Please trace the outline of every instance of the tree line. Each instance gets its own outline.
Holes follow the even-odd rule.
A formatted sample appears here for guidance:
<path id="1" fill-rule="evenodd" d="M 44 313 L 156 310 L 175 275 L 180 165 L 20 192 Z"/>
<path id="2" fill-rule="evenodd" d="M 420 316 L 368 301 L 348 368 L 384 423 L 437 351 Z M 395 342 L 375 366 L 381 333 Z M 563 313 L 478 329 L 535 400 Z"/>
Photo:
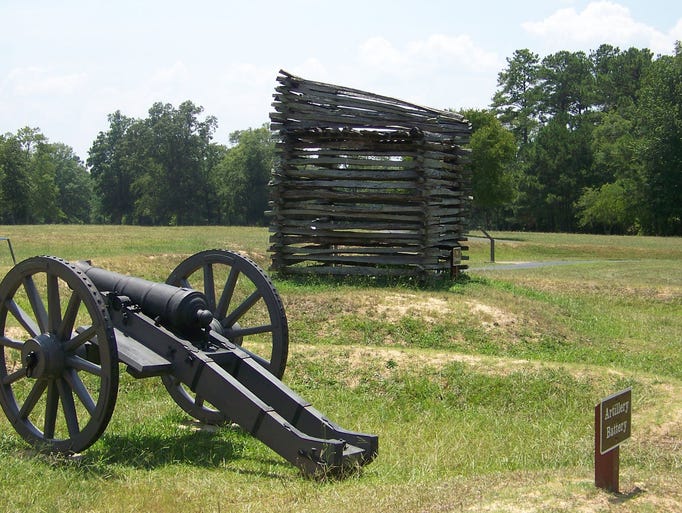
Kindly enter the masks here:
<path id="1" fill-rule="evenodd" d="M 473 197 L 472 227 L 552 231 L 578 231 L 682 235 L 682 65 L 682 49 L 677 42 L 673 56 L 655 56 L 647 49 L 620 49 L 606 44 L 589 53 L 562 51 L 543 57 L 526 49 L 515 51 L 498 77 L 498 83 L 489 108 L 460 110 L 472 123 L 471 154 Z M 0 224 L 58 223 L 99 223 L 161 225 L 235 224 L 266 225 L 268 185 L 275 157 L 275 141 L 267 126 L 231 133 L 229 146 L 213 143 L 218 119 L 203 113 L 203 108 L 187 101 L 178 106 L 155 102 L 144 119 L 131 118 L 118 111 L 108 115 L 108 129 L 99 133 L 89 149 L 86 162 L 82 162 L 68 145 L 50 142 L 37 128 L 25 128 L 0 136 Z"/>
<path id="2" fill-rule="evenodd" d="M 606 44 L 589 53 L 561 51 L 542 58 L 527 49 L 516 51 L 498 77 L 498 86 L 490 110 L 465 112 L 473 124 L 472 152 L 475 222 L 491 227 L 543 231 L 583 231 L 626 234 L 682 235 L 682 50 L 678 41 L 673 56 L 654 56 L 649 50 L 632 48 L 624 51 Z"/>
<path id="3" fill-rule="evenodd" d="M 99 133 L 89 150 L 87 161 L 83 163 L 70 147 L 60 143 L 53 144 L 37 129 L 26 128 L 0 136 L 0 224 L 87 223 L 156 225 L 262 225 L 266 223 L 268 185 L 273 165 L 275 142 L 267 126 L 230 133 L 229 146 L 211 142 L 218 124 L 214 116 L 202 116 L 203 108 L 186 101 L 177 108 L 169 104 L 155 103 L 143 119 L 130 118 L 117 111 L 108 116 L 108 130 Z"/>

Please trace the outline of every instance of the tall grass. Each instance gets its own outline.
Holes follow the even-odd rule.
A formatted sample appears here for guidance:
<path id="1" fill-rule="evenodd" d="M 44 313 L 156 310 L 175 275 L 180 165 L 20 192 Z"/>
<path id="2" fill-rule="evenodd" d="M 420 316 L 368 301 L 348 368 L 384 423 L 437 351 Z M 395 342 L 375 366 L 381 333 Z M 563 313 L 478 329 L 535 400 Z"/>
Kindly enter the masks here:
<path id="1" fill-rule="evenodd" d="M 487 268 L 423 290 L 410 284 L 376 284 L 320 280 L 285 280 L 275 277 L 290 320 L 291 348 L 285 382 L 341 426 L 380 434 L 380 456 L 360 474 L 343 481 L 316 482 L 306 479 L 272 451 L 234 426 L 209 430 L 193 422 L 173 403 L 158 379 L 136 380 L 123 372 L 115 416 L 99 442 L 74 459 L 37 454 L 20 440 L 4 417 L 0 419 L 0 503 L 5 511 L 161 512 L 470 511 L 608 511 L 612 503 L 592 486 L 593 408 L 599 398 L 631 385 L 634 389 L 633 436 L 621 449 L 622 487 L 646 492 L 617 506 L 620 511 L 682 510 L 682 462 L 679 443 L 682 427 L 682 239 L 506 233 L 500 234 L 496 245 L 498 261 L 577 261 L 573 264 L 531 269 L 497 270 L 488 263 L 487 240 L 471 239 L 471 267 Z M 0 234 L 10 236 L 19 258 L 48 253 L 71 259 L 92 258 L 96 264 L 154 279 L 164 279 L 183 257 L 209 247 L 225 247 L 243 251 L 267 267 L 267 229 L 204 227 L 189 228 L 59 227 L 1 227 Z M 12 265 L 0 246 L 0 263 L 6 271 Z"/>

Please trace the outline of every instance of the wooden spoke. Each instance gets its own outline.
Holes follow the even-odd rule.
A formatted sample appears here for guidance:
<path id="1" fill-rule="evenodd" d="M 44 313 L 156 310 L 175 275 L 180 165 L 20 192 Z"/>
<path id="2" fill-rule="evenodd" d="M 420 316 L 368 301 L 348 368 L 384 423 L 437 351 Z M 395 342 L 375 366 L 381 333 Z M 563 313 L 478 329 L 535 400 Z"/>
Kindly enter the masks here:
<path id="1" fill-rule="evenodd" d="M 216 311 L 216 300 L 213 267 L 210 263 L 203 266 L 203 280 L 204 294 L 207 300 L 207 303 L 211 311 Z"/>
<path id="2" fill-rule="evenodd" d="M 61 323 L 57 331 L 57 336 L 63 340 L 67 340 L 70 338 L 73 331 L 80 306 L 82 302 L 80 296 L 72 292 L 69 301 Z"/>
<path id="3" fill-rule="evenodd" d="M 240 338 L 255 334 L 268 333 L 272 332 L 275 326 L 271 325 L 267 325 L 255 326 L 247 328 L 229 328 L 225 330 L 225 335 L 229 338 Z"/>
<path id="4" fill-rule="evenodd" d="M 28 315 L 14 300 L 10 299 L 5 302 L 5 307 L 29 334 L 30 336 L 34 337 L 41 333 L 41 329 L 36 323 L 33 318 Z"/>
<path id="5" fill-rule="evenodd" d="M 102 376 L 102 367 L 76 355 L 73 355 L 67 358 L 67 363 L 71 368 L 89 373 L 96 376 Z"/>
<path id="6" fill-rule="evenodd" d="M 58 379 L 56 381 L 59 394 L 66 423 L 69 436 L 76 437 L 80 431 L 77 414 L 72 392 L 67 382 L 63 379 Z"/>
<path id="7" fill-rule="evenodd" d="M 48 330 L 48 316 L 44 304 L 32 277 L 33 276 L 27 276 L 24 281 L 24 287 L 37 322 L 39 330 L 37 333 L 46 333 Z"/>
<path id="8" fill-rule="evenodd" d="M 48 332 L 52 333 L 56 333 L 62 323 L 60 298 L 59 291 L 59 281 L 56 275 L 48 273 L 47 278 L 47 289 L 48 311 Z"/>
<path id="9" fill-rule="evenodd" d="M 46 380 L 39 380 L 34 383 L 33 387 L 24 402 L 19 412 L 18 418 L 26 420 L 47 388 L 48 384 Z"/>
<path id="10" fill-rule="evenodd" d="M 234 292 L 237 281 L 239 276 L 239 272 L 236 268 L 232 268 L 224 286 L 219 303 L 216 310 L 215 315 L 216 318 L 224 318 L 227 314 Z"/>
<path id="11" fill-rule="evenodd" d="M 223 322 L 224 326 L 228 327 L 232 326 L 248 312 L 262 297 L 261 293 L 259 291 L 255 291 L 248 297 L 234 310 L 225 318 Z"/>
<path id="12" fill-rule="evenodd" d="M 21 350 L 24 344 L 24 342 L 18 341 L 5 336 L 0 336 L 0 346 L 8 347 L 14 349 Z"/>
<path id="13" fill-rule="evenodd" d="M 55 432 L 58 409 L 58 402 L 59 396 L 56 385 L 54 380 L 49 380 L 47 388 L 47 394 L 45 416 L 43 433 L 46 439 L 49 440 L 55 438 Z"/>
<path id="14" fill-rule="evenodd" d="M 10 385 L 22 378 L 26 377 L 26 369 L 23 367 L 7 375 L 2 378 L 2 385 Z"/>
<path id="15" fill-rule="evenodd" d="M 65 346 L 65 350 L 68 352 L 74 351 L 80 346 L 87 341 L 92 340 L 96 335 L 98 331 L 98 326 L 91 326 L 84 330 L 71 339 L 66 342 Z"/>
<path id="16" fill-rule="evenodd" d="M 69 371 L 64 374 L 64 379 L 75 393 L 90 415 L 94 413 L 96 405 L 93 399 L 77 372 L 73 369 L 69 369 Z"/>

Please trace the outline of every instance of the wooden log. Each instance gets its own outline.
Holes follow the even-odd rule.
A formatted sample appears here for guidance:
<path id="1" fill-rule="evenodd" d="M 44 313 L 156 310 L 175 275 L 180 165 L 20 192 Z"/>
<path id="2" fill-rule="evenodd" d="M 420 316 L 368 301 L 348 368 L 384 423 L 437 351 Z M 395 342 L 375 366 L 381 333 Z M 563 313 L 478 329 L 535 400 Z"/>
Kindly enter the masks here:
<path id="1" fill-rule="evenodd" d="M 413 181 L 419 178 L 419 174 L 414 170 L 383 170 L 379 171 L 373 170 L 347 169 L 326 169 L 314 167 L 316 168 L 288 168 L 282 170 L 282 175 L 288 178 L 304 180 L 307 179 L 335 179 L 352 178 L 353 180 L 368 181 L 383 181 L 396 180 Z"/>

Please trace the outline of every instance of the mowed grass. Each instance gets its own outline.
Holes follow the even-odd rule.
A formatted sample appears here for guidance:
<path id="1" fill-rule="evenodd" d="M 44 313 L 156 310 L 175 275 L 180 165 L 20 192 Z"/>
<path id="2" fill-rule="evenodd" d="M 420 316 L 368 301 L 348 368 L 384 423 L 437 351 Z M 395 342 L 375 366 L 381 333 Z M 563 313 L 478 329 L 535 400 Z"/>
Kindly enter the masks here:
<path id="1" fill-rule="evenodd" d="M 457 281 L 444 281 L 421 288 L 413 284 L 274 279 L 286 306 L 290 327 L 290 357 L 284 381 L 342 427 L 379 434 L 380 456 L 360 474 L 342 481 L 310 481 L 258 441 L 232 427 L 209 430 L 197 425 L 173 403 L 158 379 L 136 380 L 122 372 L 118 403 L 112 421 L 99 442 L 75 459 L 36 454 L 24 444 L 4 417 L 0 421 L 0 501 L 4 511 L 163 512 L 277 512 L 608 511 L 682 511 L 682 240 L 673 238 L 617 237 L 555 234 L 495 233 L 497 262 L 558 262 L 548 267 L 505 269 L 502 263 L 490 264 L 487 240 L 470 240 L 470 271 Z M 220 227 L 170 228 L 52 226 L 48 227 L 1 227 L 0 235 L 10 236 L 19 259 L 38 254 L 51 254 L 73 260 L 91 258 L 94 264 L 160 281 L 185 257 L 206 248 L 220 247 L 241 250 L 267 268 L 268 229 Z M 604 396 L 628 386 L 633 387 L 633 436 L 621 447 L 621 495 L 611 495 L 593 486 L 594 405 Z M 11 266 L 9 255 L 0 245 L 0 265 L 5 273 Z"/>

